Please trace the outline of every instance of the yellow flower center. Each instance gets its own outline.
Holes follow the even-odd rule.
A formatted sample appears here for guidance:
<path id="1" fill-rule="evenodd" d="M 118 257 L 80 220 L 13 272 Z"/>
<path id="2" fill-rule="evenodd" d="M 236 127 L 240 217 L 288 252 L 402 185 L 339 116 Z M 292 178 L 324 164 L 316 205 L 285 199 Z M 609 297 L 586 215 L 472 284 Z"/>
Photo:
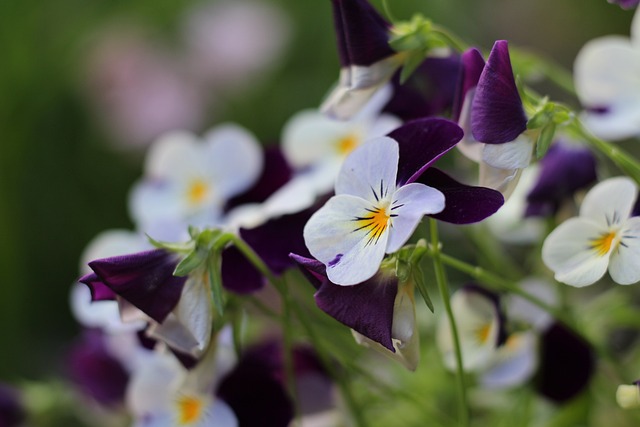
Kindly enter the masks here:
<path id="1" fill-rule="evenodd" d="M 485 344 L 488 340 L 490 335 L 491 329 L 491 323 L 487 323 L 476 330 L 476 337 L 481 344 Z"/>
<path id="2" fill-rule="evenodd" d="M 191 183 L 187 191 L 187 197 L 190 204 L 195 205 L 202 203 L 206 197 L 209 192 L 209 185 L 201 179 L 194 179 Z"/>
<path id="3" fill-rule="evenodd" d="M 612 231 L 607 233 L 606 233 L 597 238 L 591 240 L 590 248 L 596 251 L 597 256 L 605 256 L 610 250 L 615 240 L 616 236 L 616 232 Z"/>
<path id="4" fill-rule="evenodd" d="M 177 401 L 179 417 L 178 415 L 178 421 L 180 425 L 187 425 L 193 423 L 197 421 L 201 418 L 204 406 L 204 402 L 200 398 L 193 396 L 183 396 Z"/>
<path id="5" fill-rule="evenodd" d="M 336 146 L 337 150 L 341 155 L 345 156 L 351 153 L 359 144 L 359 138 L 353 134 L 349 134 L 338 141 Z"/>
<path id="6" fill-rule="evenodd" d="M 367 245 L 372 243 L 376 244 L 389 225 L 389 221 L 392 215 L 387 210 L 388 207 L 385 203 L 384 205 L 371 209 L 367 209 L 367 213 L 364 215 L 354 219 L 357 228 L 353 231 L 364 230 L 366 233 L 365 237 L 368 237 Z"/>

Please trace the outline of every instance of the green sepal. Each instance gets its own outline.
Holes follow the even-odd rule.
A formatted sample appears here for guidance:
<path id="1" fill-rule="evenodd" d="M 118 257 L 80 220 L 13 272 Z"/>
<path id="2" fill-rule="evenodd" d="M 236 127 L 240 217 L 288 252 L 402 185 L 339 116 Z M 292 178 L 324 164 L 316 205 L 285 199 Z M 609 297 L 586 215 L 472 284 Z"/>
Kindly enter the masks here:
<path id="1" fill-rule="evenodd" d="M 200 250 L 196 248 L 189 253 L 186 257 L 182 259 L 176 267 L 173 274 L 175 276 L 180 276 L 178 277 L 186 276 L 199 267 L 203 263 L 207 256 L 207 252 Z"/>
<path id="2" fill-rule="evenodd" d="M 164 249 L 171 252 L 182 253 L 187 253 L 193 250 L 194 246 L 193 242 L 180 242 L 182 243 L 165 242 L 159 241 L 154 239 L 148 235 L 146 236 L 151 245 L 159 249 Z"/>
<path id="3" fill-rule="evenodd" d="M 424 277 L 424 274 L 420 265 L 416 264 L 412 270 L 413 274 L 412 275 L 414 282 L 420 293 L 424 301 L 431 312 L 434 313 L 434 306 L 432 301 L 428 293 L 428 292 Z"/>
<path id="4" fill-rule="evenodd" d="M 410 21 L 400 22 L 394 25 L 391 31 L 392 35 L 389 43 L 392 48 L 398 52 L 405 51 L 419 50 L 427 47 L 429 38 L 432 31 L 432 22 L 419 14 L 415 14 Z"/>
<path id="5" fill-rule="evenodd" d="M 209 258 L 208 267 L 208 274 L 210 285 L 213 305 L 218 313 L 218 314 L 222 316 L 224 311 L 225 300 L 222 288 L 221 267 L 221 252 L 217 251 L 214 251 Z"/>
<path id="6" fill-rule="evenodd" d="M 224 234 L 222 230 L 218 229 L 206 229 L 198 233 L 195 239 L 196 243 L 196 248 L 202 249 L 207 251 L 211 250 L 219 237 Z"/>
<path id="7" fill-rule="evenodd" d="M 555 122 L 551 121 L 541 131 L 536 144 L 536 156 L 539 160 L 545 155 L 549 148 L 553 140 L 555 134 L 556 126 Z"/>
<path id="8" fill-rule="evenodd" d="M 396 274 L 401 284 L 409 281 L 413 281 L 430 311 L 434 313 L 434 306 L 428 292 L 420 262 L 422 258 L 427 252 L 427 245 L 425 239 L 420 239 L 415 245 L 406 245 L 396 253 Z"/>

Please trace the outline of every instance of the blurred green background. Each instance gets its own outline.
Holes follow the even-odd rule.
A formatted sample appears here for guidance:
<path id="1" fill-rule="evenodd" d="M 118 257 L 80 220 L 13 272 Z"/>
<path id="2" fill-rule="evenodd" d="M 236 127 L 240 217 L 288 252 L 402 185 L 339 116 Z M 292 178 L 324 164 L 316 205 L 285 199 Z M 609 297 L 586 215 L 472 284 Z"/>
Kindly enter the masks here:
<path id="1" fill-rule="evenodd" d="M 79 275 L 79 257 L 86 244 L 100 231 L 110 228 L 132 228 L 126 208 L 128 189 L 142 172 L 142 154 L 115 148 L 90 105 L 86 82 L 87 58 L 91 51 L 91 40 L 106 26 L 121 20 L 148 28 L 161 43 L 177 46 L 177 29 L 185 10 L 196 2 L 163 0 L 60 0 L 56 1 L 8 0 L 0 1 L 0 337 L 0 380 L 38 379 L 60 374 L 64 352 L 79 330 L 68 309 L 69 287 Z M 570 68 L 578 49 L 589 39 L 609 33 L 627 34 L 633 13 L 597 0 L 388 0 L 395 17 L 406 19 L 418 11 L 487 51 L 496 39 L 508 39 L 512 45 L 530 48 Z M 316 106 L 339 74 L 329 0 L 272 0 L 290 16 L 292 27 L 289 45 L 281 61 L 258 82 L 238 94 L 224 98 L 196 132 L 203 131 L 221 121 L 233 120 L 252 130 L 263 142 L 277 142 L 281 127 L 292 114 L 300 109 Z"/>

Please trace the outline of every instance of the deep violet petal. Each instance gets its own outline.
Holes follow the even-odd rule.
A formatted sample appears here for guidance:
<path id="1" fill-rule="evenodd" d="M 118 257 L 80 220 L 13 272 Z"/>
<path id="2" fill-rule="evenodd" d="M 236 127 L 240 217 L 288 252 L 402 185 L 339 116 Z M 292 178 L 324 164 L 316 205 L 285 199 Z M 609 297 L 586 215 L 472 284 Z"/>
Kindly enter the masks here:
<path id="1" fill-rule="evenodd" d="M 89 265 L 103 282 L 118 295 L 142 311 L 157 322 L 162 323 L 177 304 L 187 277 L 177 277 L 172 274 L 179 261 L 176 255 L 161 249 L 156 249 L 148 251 L 91 261 Z"/>
<path id="2" fill-rule="evenodd" d="M 297 263 L 302 272 L 317 290 L 319 289 L 322 283 L 327 280 L 325 264 L 315 259 L 305 257 L 291 252 L 290 258 Z"/>
<path id="3" fill-rule="evenodd" d="M 504 203 L 504 198 L 500 192 L 484 187 L 468 186 L 457 181 L 436 168 L 429 168 L 420 178 L 417 182 L 436 188 L 444 194 L 445 198 L 445 209 L 439 213 L 430 216 L 436 219 L 447 222 L 457 224 L 469 224 L 481 221 L 495 213 Z"/>
<path id="4" fill-rule="evenodd" d="M 399 146 L 399 160 L 397 181 L 398 186 L 413 182 L 434 162 L 457 144 L 463 136 L 463 131 L 458 125 L 448 120 L 437 118 L 425 118 L 409 122 L 391 132 L 388 136 L 397 141 Z"/>
<path id="5" fill-rule="evenodd" d="M 431 116 L 443 115 L 452 109 L 458 81 L 458 76 L 461 71 L 461 58 L 457 53 L 444 58 L 434 57 L 427 58 L 404 84 L 400 85 L 400 71 L 396 72 L 392 80 L 393 90 L 393 97 L 384 108 L 384 112 L 388 112 L 406 121 Z"/>
<path id="6" fill-rule="evenodd" d="M 553 323 L 544 333 L 541 340 L 540 359 L 540 366 L 537 378 L 537 389 L 540 394 L 557 403 L 563 403 L 577 396 L 586 388 L 595 370 L 595 360 L 593 351 L 589 345 L 581 336 L 559 323 Z"/>
<path id="7" fill-rule="evenodd" d="M 5 427 L 17 427 L 22 426 L 27 417 L 27 413 L 22 396 L 18 389 L 15 388 L 4 383 L 0 383 L 0 426 Z"/>
<path id="8" fill-rule="evenodd" d="M 564 200 L 572 196 L 575 191 L 588 186 L 596 181 L 596 160 L 592 152 L 587 148 L 559 142 L 552 145 L 540 163 L 540 171 L 538 180 L 527 196 L 528 205 L 524 216 L 542 216 L 555 214 Z"/>
<path id="9" fill-rule="evenodd" d="M 474 138 L 478 141 L 489 144 L 499 144 L 515 140 L 518 136 L 526 130 L 527 118 L 516 85 L 510 61 L 507 42 L 502 40 L 495 43 L 479 80 L 472 105 L 471 120 L 471 127 Z"/>
<path id="10" fill-rule="evenodd" d="M 379 61 L 394 54 L 388 43 L 390 26 L 366 0 L 332 0 L 334 19 L 341 65 L 346 66 L 354 65 L 367 66 Z"/>
<path id="11" fill-rule="evenodd" d="M 476 87 L 480 78 L 480 76 L 484 68 L 485 64 L 482 54 L 475 48 L 471 48 L 462 54 L 461 60 L 462 64 L 461 70 L 459 74 L 458 86 L 455 99 L 455 103 L 453 109 L 453 117 L 454 121 L 458 122 L 464 101 L 468 91 Z"/>
<path id="12" fill-rule="evenodd" d="M 326 279 L 315 294 L 315 299 L 319 308 L 342 323 L 374 341 L 379 343 L 394 353 L 395 351 L 391 340 L 394 304 L 398 289 L 398 280 L 396 275 L 383 275 L 378 273 L 372 278 L 360 284 L 349 286 L 342 286 L 334 284 Z"/>
<path id="13" fill-rule="evenodd" d="M 81 277 L 78 281 L 88 286 L 90 290 L 91 294 L 91 298 L 92 302 L 101 301 L 106 301 L 115 300 L 116 294 L 106 285 L 102 281 L 96 274 L 92 272 L 85 275 Z"/>
<path id="14" fill-rule="evenodd" d="M 231 246 L 223 251 L 222 255 L 221 272 L 222 282 L 225 289 L 238 294 L 247 294 L 255 292 L 263 288 L 265 281 L 261 274 L 246 258 L 235 246 Z"/>

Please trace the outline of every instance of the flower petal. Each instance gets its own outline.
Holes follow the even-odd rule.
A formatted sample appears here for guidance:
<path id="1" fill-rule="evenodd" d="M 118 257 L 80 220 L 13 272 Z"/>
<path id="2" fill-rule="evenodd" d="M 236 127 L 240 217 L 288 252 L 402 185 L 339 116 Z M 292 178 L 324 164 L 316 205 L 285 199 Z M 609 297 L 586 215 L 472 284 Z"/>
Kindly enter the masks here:
<path id="1" fill-rule="evenodd" d="M 373 202 L 390 197 L 389 194 L 395 190 L 396 177 L 398 165 L 399 152 L 398 145 L 393 139 L 386 137 L 379 137 L 368 141 L 354 150 L 345 160 L 336 181 L 335 190 L 336 195 L 352 195 Z"/>
<path id="2" fill-rule="evenodd" d="M 424 118 L 407 123 L 389 134 L 389 137 L 398 142 L 400 157 L 396 182 L 400 185 L 416 181 L 421 174 L 438 159 L 456 145 L 463 136 L 463 131 L 459 126 L 448 120 L 436 118 Z"/>
<path id="3" fill-rule="evenodd" d="M 531 161 L 533 149 L 533 142 L 528 136 L 520 135 L 515 140 L 499 144 L 488 144 L 484 145 L 482 158 L 485 163 L 492 167 L 500 169 L 522 169 L 528 166 Z"/>
<path id="4" fill-rule="evenodd" d="M 92 261 L 89 265 L 104 282 L 108 286 L 117 294 L 141 310 L 159 323 L 163 322 L 179 301 L 183 286 L 187 279 L 186 277 L 177 277 L 172 274 L 179 260 L 175 255 L 164 250 L 154 250 Z"/>
<path id="5" fill-rule="evenodd" d="M 498 349 L 496 360 L 492 365 L 480 378 L 480 382 L 483 387 L 494 389 L 508 388 L 518 386 L 530 379 L 538 365 L 537 346 L 537 336 L 530 331 L 511 334 L 504 345 Z"/>
<path id="6" fill-rule="evenodd" d="M 394 200 L 390 208 L 391 215 L 397 215 L 391 219 L 391 229 L 387 245 L 386 252 L 391 253 L 398 251 L 411 236 L 422 219 L 424 215 L 431 214 L 435 214 L 441 212 L 445 206 L 445 197 L 441 192 L 434 188 L 418 183 L 411 183 L 401 187 L 394 193 Z"/>
<path id="7" fill-rule="evenodd" d="M 454 121 L 458 122 L 460 117 L 463 104 L 468 97 L 468 93 L 472 90 L 474 90 L 477 85 L 485 65 L 484 59 L 481 53 L 475 48 L 471 48 L 463 53 L 461 58 L 462 62 L 462 68 L 458 84 L 458 90 L 453 111 L 453 117 Z"/>
<path id="8" fill-rule="evenodd" d="M 221 272 L 222 282 L 225 289 L 232 292 L 243 295 L 255 292 L 263 288 L 265 284 L 263 276 L 246 258 L 234 245 L 225 249 L 222 254 Z"/>
<path id="9" fill-rule="evenodd" d="M 514 140 L 526 130 L 527 118 L 515 82 L 509 56 L 507 41 L 502 40 L 495 42 L 484 69 L 479 79 L 472 107 L 472 129 L 475 140 L 489 144 L 500 144 Z"/>
<path id="10" fill-rule="evenodd" d="M 468 186 L 455 180 L 436 168 L 430 168 L 420 177 L 419 182 L 426 184 L 435 188 L 444 194 L 445 200 L 445 205 L 442 211 L 431 216 L 439 220 L 456 224 L 468 224 L 480 221 L 488 217 L 497 211 L 504 204 L 504 197 L 498 192 L 489 188 Z"/>
<path id="11" fill-rule="evenodd" d="M 597 250 L 593 250 L 593 241 L 598 239 L 603 234 L 607 233 L 606 228 L 599 224 L 584 218 L 570 218 L 550 233 L 543 243 L 542 252 L 542 259 L 549 269 L 554 270 L 556 280 L 573 286 L 580 287 L 592 284 L 601 278 L 606 273 L 611 249 L 605 255 L 600 255 Z"/>
<path id="12" fill-rule="evenodd" d="M 372 205 L 364 199 L 343 194 L 331 198 L 326 204 L 311 217 L 304 228 L 303 234 L 306 245 L 312 255 L 327 266 L 327 275 L 332 282 L 342 285 L 354 285 L 362 282 L 372 277 L 377 271 L 384 255 L 389 233 L 388 227 L 383 229 L 359 226 L 358 218 L 367 214 Z"/>
<path id="13" fill-rule="evenodd" d="M 379 343 L 390 351 L 395 352 L 392 341 L 392 327 L 394 311 L 394 304 L 398 290 L 398 278 L 394 275 L 378 274 L 368 280 L 353 286 L 340 286 L 329 281 L 324 281 L 314 296 L 319 308 L 342 323 L 374 341 Z"/>
<path id="14" fill-rule="evenodd" d="M 640 217 L 633 217 L 628 220 L 620 232 L 621 240 L 617 247 L 611 255 L 609 267 L 609 272 L 613 280 L 617 283 L 625 285 L 635 283 L 640 281 Z"/>
<path id="15" fill-rule="evenodd" d="M 599 183 L 588 192 L 584 199 L 580 209 L 580 216 L 607 226 L 620 223 L 630 216 L 637 196 L 637 186 L 632 180 L 626 177 L 616 177 L 605 180 Z"/>

